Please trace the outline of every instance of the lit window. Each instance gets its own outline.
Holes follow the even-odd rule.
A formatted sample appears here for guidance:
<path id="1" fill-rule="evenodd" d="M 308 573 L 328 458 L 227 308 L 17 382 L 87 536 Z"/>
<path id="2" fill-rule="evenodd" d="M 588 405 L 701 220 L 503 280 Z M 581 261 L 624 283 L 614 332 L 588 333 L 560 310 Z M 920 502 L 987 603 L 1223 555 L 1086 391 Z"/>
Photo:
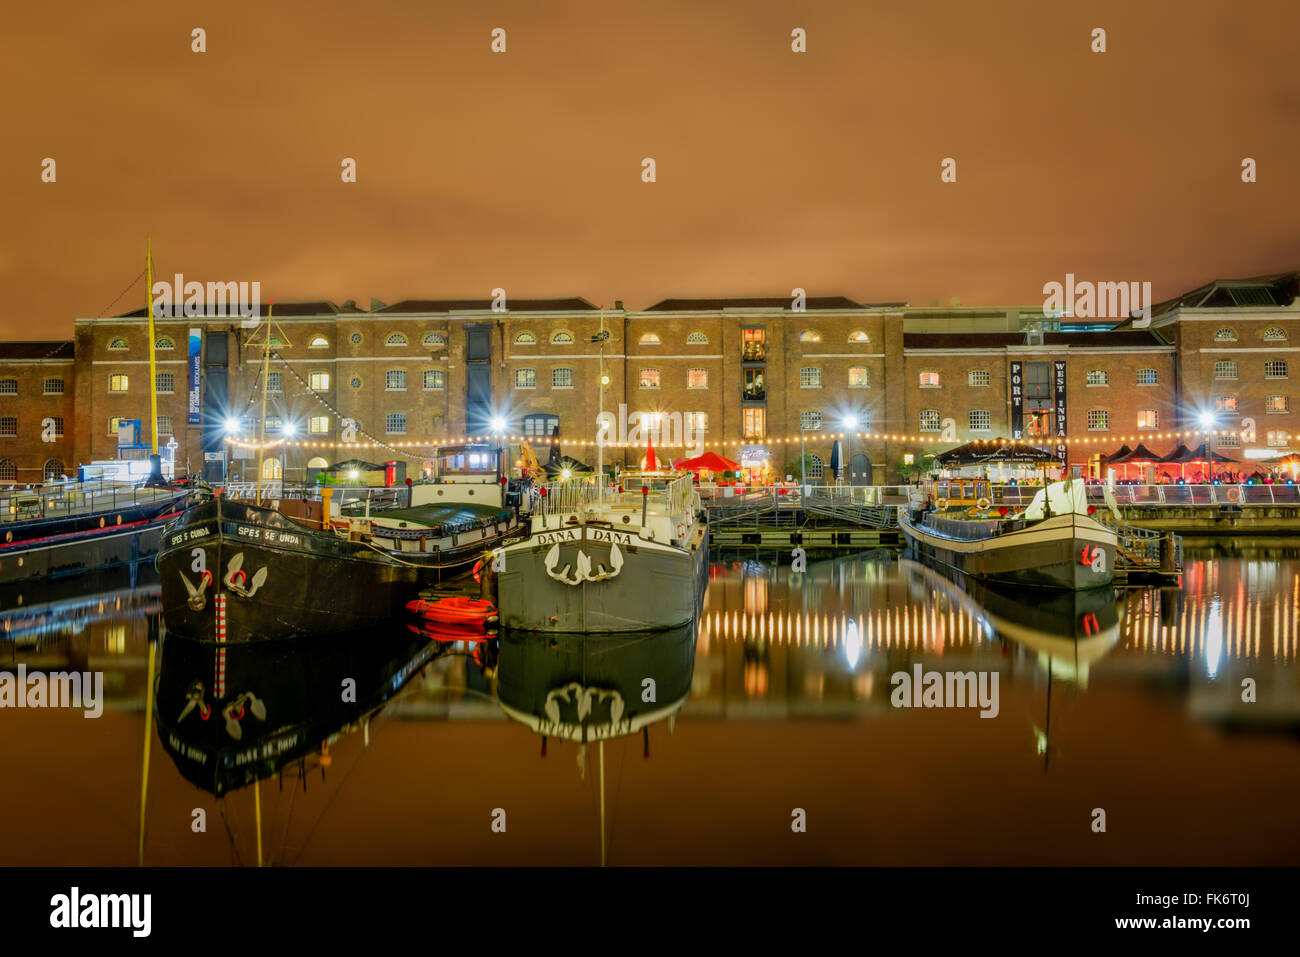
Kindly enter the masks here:
<path id="1" fill-rule="evenodd" d="M 328 433 L 329 429 L 329 417 L 324 415 L 309 416 L 308 425 L 308 429 L 309 433 L 319 435 Z"/>
<path id="2" fill-rule="evenodd" d="M 1288 337 L 1286 332 L 1282 329 L 1278 327 L 1268 327 L 1262 334 L 1262 338 L 1266 341 L 1285 341 Z"/>
<path id="3" fill-rule="evenodd" d="M 689 345 L 703 345 L 708 344 L 708 337 L 703 331 L 692 331 L 687 337 L 685 342 Z"/>
<path id="4" fill-rule="evenodd" d="M 801 430 L 808 431 L 817 431 L 823 428 L 822 412 L 818 410 L 809 410 L 801 413 Z"/>
<path id="5" fill-rule="evenodd" d="M 1136 375 L 1136 385 L 1156 385 L 1158 382 L 1158 377 L 1157 370 L 1153 369 L 1139 369 Z"/>
<path id="6" fill-rule="evenodd" d="M 535 336 L 530 332 L 525 331 L 517 334 L 514 339 L 514 345 L 535 345 L 537 341 Z"/>
<path id="7" fill-rule="evenodd" d="M 1232 414 L 1237 414 L 1239 410 L 1239 403 L 1238 396 L 1234 395 L 1222 395 L 1217 397 L 1215 402 L 1216 410 Z"/>
<path id="8" fill-rule="evenodd" d="M 408 340 L 406 336 L 399 332 L 393 332 L 386 338 L 386 347 L 399 347 L 408 345 Z"/>
<path id="9" fill-rule="evenodd" d="M 164 435 L 173 435 L 173 420 L 171 415 L 159 415 L 157 418 L 157 434 L 161 436 Z M 55 434 L 62 434 L 62 420 L 58 420 L 58 432 Z"/>
<path id="10" fill-rule="evenodd" d="M 800 388 L 821 388 L 821 369 L 818 367 L 804 367 L 800 369 Z"/>
<path id="11" fill-rule="evenodd" d="M 641 369 L 639 375 L 639 387 L 644 390 L 660 388 L 660 372 L 656 369 Z"/>
<path id="12" fill-rule="evenodd" d="M 742 334 L 743 349 L 742 356 L 742 361 L 763 361 L 765 357 L 765 329 L 743 329 Z"/>
<path id="13" fill-rule="evenodd" d="M 0 395 L 14 395 L 18 394 L 18 380 L 15 378 L 4 378 L 0 380 Z"/>
<path id="14" fill-rule="evenodd" d="M 658 334 L 652 332 L 648 332 L 641 335 L 639 341 L 640 345 L 658 345 L 662 343 Z"/>
<path id="15" fill-rule="evenodd" d="M 569 331 L 557 331 L 551 336 L 551 344 L 572 344 L 574 341 L 574 336 Z"/>
<path id="16" fill-rule="evenodd" d="M 1265 408 L 1267 413 L 1289 413 L 1289 396 L 1283 395 L 1268 395 L 1265 401 Z"/>
<path id="17" fill-rule="evenodd" d="M 1223 448 L 1240 448 L 1240 438 L 1238 434 L 1234 432 L 1223 432 L 1218 434 L 1216 441 L 1217 446 Z"/>
<path id="18" fill-rule="evenodd" d="M 694 435 L 699 435 L 707 432 L 708 426 L 708 417 L 706 412 L 700 411 L 694 411 L 685 413 L 685 420 L 684 425 L 686 430 Z"/>
<path id="19" fill-rule="evenodd" d="M 980 369 L 973 369 L 968 371 L 968 386 L 973 387 L 988 387 L 991 383 L 991 375 L 988 370 Z"/>
<path id="20" fill-rule="evenodd" d="M 940 374 L 936 371 L 922 371 L 919 377 L 919 384 L 921 388 L 940 388 Z"/>
<path id="21" fill-rule="evenodd" d="M 1237 335 L 1234 329 L 1227 327 L 1221 327 L 1214 333 L 1214 341 L 1219 342 L 1226 342 L 1237 341 Z"/>
<path id="22" fill-rule="evenodd" d="M 267 372 L 266 388 L 267 392 L 273 394 L 282 392 L 283 377 L 281 372 Z M 161 377 L 165 374 L 160 373 L 159 378 L 161 383 Z M 159 392 L 164 391 L 160 384 Z M 170 389 L 165 391 L 171 391 Z"/>
<path id="23" fill-rule="evenodd" d="M 515 373 L 515 389 L 532 389 L 536 388 L 536 371 L 533 369 L 518 369 Z"/>
<path id="24" fill-rule="evenodd" d="M 1267 445 L 1270 447 L 1285 447 L 1288 445 L 1290 438 L 1289 432 L 1284 430 L 1276 430 L 1267 432 Z M 0 422 L 4 422 L 1 418 Z"/>
<path id="25" fill-rule="evenodd" d="M 848 370 L 848 388 L 869 388 L 869 371 L 867 367 L 850 367 Z"/>
<path id="26" fill-rule="evenodd" d="M 328 340 L 322 336 L 314 336 L 309 343 L 309 348 L 328 348 L 329 344 Z"/>
<path id="27" fill-rule="evenodd" d="M 406 415 L 402 413 L 388 413 L 385 418 L 386 434 L 391 435 L 402 435 L 406 434 Z"/>
<path id="28" fill-rule="evenodd" d="M 920 431 L 927 432 L 936 432 L 940 430 L 940 414 L 938 410 L 922 410 L 920 414 Z"/>
<path id="29" fill-rule="evenodd" d="M 988 410 L 970 410 L 968 417 L 968 426 L 970 431 L 991 431 L 991 412 Z"/>
<path id="30" fill-rule="evenodd" d="M 1284 360 L 1269 360 L 1264 363 L 1265 378 L 1270 379 L 1286 379 L 1288 376 L 1288 363 Z"/>
<path id="31" fill-rule="evenodd" d="M 806 330 L 800 333 L 799 338 L 799 342 L 817 343 L 822 341 L 822 337 L 820 333 L 810 330 Z"/>
<path id="32" fill-rule="evenodd" d="M 277 415 L 267 415 L 265 421 L 265 432 L 268 434 L 277 434 L 281 432 L 283 428 L 283 420 L 281 416 Z"/>
<path id="33" fill-rule="evenodd" d="M 160 336 L 155 341 L 155 350 L 173 350 L 175 347 L 174 342 L 170 337 L 164 336 Z"/>
<path id="34" fill-rule="evenodd" d="M 870 340 L 869 335 L 864 331 L 858 330 L 850 333 L 848 339 L 849 343 L 867 344 Z"/>
<path id="35" fill-rule="evenodd" d="M 174 392 L 174 377 L 173 373 L 161 372 L 156 374 L 156 392 L 160 394 L 168 394 Z M 278 375 L 278 372 L 271 375 Z M 276 391 L 279 391 L 277 387 Z"/>
<path id="36" fill-rule="evenodd" d="M 1087 370 L 1086 377 L 1086 386 L 1091 387 L 1101 387 L 1108 386 L 1109 382 L 1109 376 L 1108 371 L 1099 369 Z"/>
<path id="37" fill-rule="evenodd" d="M 110 350 L 124 350 L 128 349 L 127 341 L 123 338 L 115 338 L 110 341 L 108 348 Z"/>
<path id="38" fill-rule="evenodd" d="M 128 391 L 128 376 L 125 374 L 115 374 L 110 377 L 109 391 L 113 393 L 124 393 Z"/>
<path id="39" fill-rule="evenodd" d="M 1215 362 L 1214 369 L 1214 379 L 1236 379 L 1238 376 L 1237 362 L 1229 360 L 1221 360 Z"/>
<path id="40" fill-rule="evenodd" d="M 431 370 L 426 370 L 423 375 L 423 388 L 426 390 L 441 390 L 445 388 L 445 374 L 443 370 L 433 369 Z"/>
<path id="41" fill-rule="evenodd" d="M 688 388 L 695 389 L 704 389 L 708 387 L 708 373 L 706 369 L 698 368 L 688 370 Z"/>
<path id="42" fill-rule="evenodd" d="M 64 394 L 65 388 L 65 381 L 61 378 L 46 378 L 43 384 L 43 393 L 46 395 L 60 395 Z"/>
<path id="43" fill-rule="evenodd" d="M 1109 410 L 1093 409 L 1087 412 L 1087 427 L 1089 431 L 1109 431 Z"/>
<path id="44" fill-rule="evenodd" d="M 446 337 L 440 333 L 432 332 L 426 334 L 423 338 L 422 343 L 425 348 L 438 348 L 445 347 L 447 342 Z"/>
<path id="45" fill-rule="evenodd" d="M 109 421 L 108 431 L 108 435 L 114 437 L 118 435 L 121 424 L 125 420 L 121 417 L 111 417 Z"/>
<path id="46" fill-rule="evenodd" d="M 552 373 L 552 387 L 556 389 L 572 389 L 574 386 L 574 370 L 571 368 L 555 368 Z"/>
<path id="47" fill-rule="evenodd" d="M 327 372 L 320 371 L 310 373 L 309 380 L 310 388 L 315 391 L 327 391 L 330 387 L 330 374 Z"/>
<path id="48" fill-rule="evenodd" d="M 531 414 L 523 417 L 522 424 L 522 434 L 527 437 L 547 437 L 553 434 L 559 427 L 559 417 L 551 414 Z"/>
<path id="49" fill-rule="evenodd" d="M 404 391 L 406 388 L 406 371 L 401 369 L 386 370 L 385 379 L 386 391 Z"/>
<path id="50" fill-rule="evenodd" d="M 765 409 L 761 408 L 748 407 L 743 410 L 743 438 L 748 439 L 763 439 L 765 435 Z"/>
<path id="51" fill-rule="evenodd" d="M 1157 410 L 1146 409 L 1138 411 L 1137 420 L 1137 428 L 1144 430 L 1152 430 L 1158 428 L 1159 418 Z"/>

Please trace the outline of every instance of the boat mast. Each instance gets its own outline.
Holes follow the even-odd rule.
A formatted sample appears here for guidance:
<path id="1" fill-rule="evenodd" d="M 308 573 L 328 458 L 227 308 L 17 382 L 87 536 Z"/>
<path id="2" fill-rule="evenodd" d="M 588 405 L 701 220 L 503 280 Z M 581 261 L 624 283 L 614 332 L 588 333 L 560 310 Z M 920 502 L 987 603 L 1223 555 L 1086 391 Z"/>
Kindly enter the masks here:
<path id="1" fill-rule="evenodd" d="M 604 373 L 603 362 L 605 343 L 604 311 L 602 307 L 600 315 L 600 325 L 598 367 L 598 429 L 597 456 L 598 504 L 603 502 L 603 488 L 605 479 L 603 473 L 603 441 L 598 440 L 603 421 L 603 413 Z"/>
<path id="2" fill-rule="evenodd" d="M 267 396 L 267 378 L 269 371 L 269 357 L 271 337 L 271 317 L 273 313 L 273 303 L 269 303 L 263 350 L 262 393 L 256 486 L 255 500 L 260 506 L 261 500 L 262 476 L 265 440 L 265 427 Z"/>
<path id="3" fill-rule="evenodd" d="M 155 313 L 152 289 L 152 272 L 151 239 L 147 236 L 146 249 L 146 267 L 147 279 L 146 292 L 148 327 L 148 345 L 150 388 L 150 432 L 152 444 L 152 455 L 157 456 L 159 452 L 157 429 L 157 404 L 155 340 Z"/>

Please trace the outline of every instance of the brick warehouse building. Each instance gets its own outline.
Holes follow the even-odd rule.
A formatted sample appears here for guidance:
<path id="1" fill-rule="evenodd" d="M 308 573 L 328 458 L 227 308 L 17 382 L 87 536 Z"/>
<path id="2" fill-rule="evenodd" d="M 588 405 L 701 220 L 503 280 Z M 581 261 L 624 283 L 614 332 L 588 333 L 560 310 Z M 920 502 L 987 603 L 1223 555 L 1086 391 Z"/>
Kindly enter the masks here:
<path id="1" fill-rule="evenodd" d="M 1299 272 L 1255 279 L 1218 281 L 1153 307 L 1151 324 L 1045 319 L 1042 308 L 911 307 L 903 303 L 862 304 L 843 297 L 810 298 L 798 313 L 787 299 L 667 299 L 641 310 L 601 309 L 583 299 L 514 300 L 497 312 L 489 300 L 411 300 L 395 303 L 277 302 L 278 340 L 268 379 L 267 434 L 275 437 L 291 422 L 302 445 L 284 451 L 289 478 L 343 458 L 392 458 L 386 449 L 337 449 L 347 419 L 381 442 L 399 444 L 485 433 L 494 416 L 541 446 L 557 426 L 566 452 L 593 462 L 598 412 L 662 413 L 701 430 L 703 444 L 736 459 L 767 456 L 780 471 L 798 457 L 801 435 L 816 471 L 830 456 L 833 432 L 857 430 L 894 437 L 844 440 L 854 481 L 894 482 L 902 457 L 972 439 L 1021 434 L 1051 449 L 1058 434 L 1099 440 L 1068 448 L 1073 463 L 1137 437 L 1162 454 L 1178 442 L 1161 433 L 1196 427 L 1207 412 L 1223 430 L 1217 444 L 1232 458 L 1296 448 L 1288 372 L 1300 329 Z M 119 317 L 76 320 L 74 341 L 0 343 L 0 481 L 34 482 L 51 473 L 71 474 L 78 463 L 115 456 L 118 420 L 149 418 L 147 318 L 141 309 Z M 174 438 L 178 466 L 199 470 L 206 452 L 228 452 L 230 475 L 251 478 L 250 450 L 230 449 L 224 440 L 228 419 L 256 437 L 260 415 L 261 346 L 236 317 L 156 319 L 159 433 L 163 444 Z M 189 423 L 190 330 L 200 330 L 199 424 Z M 605 461 L 634 462 L 640 452 L 606 448 Z M 681 455 L 681 435 L 667 435 L 668 455 Z M 599 374 L 603 328 L 605 383 Z"/>

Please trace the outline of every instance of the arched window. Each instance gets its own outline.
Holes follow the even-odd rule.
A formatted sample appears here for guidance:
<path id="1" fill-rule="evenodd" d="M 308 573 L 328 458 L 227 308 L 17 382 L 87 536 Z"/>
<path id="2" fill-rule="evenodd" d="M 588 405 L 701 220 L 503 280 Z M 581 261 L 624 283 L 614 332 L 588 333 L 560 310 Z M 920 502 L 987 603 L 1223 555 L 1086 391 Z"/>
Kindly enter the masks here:
<path id="1" fill-rule="evenodd" d="M 574 338 L 571 332 L 565 331 L 557 331 L 551 336 L 551 344 L 570 344 L 574 342 Z"/>
<path id="2" fill-rule="evenodd" d="M 425 348 L 438 348 L 445 347 L 447 343 L 446 337 L 440 333 L 432 332 L 426 334 L 423 338 L 422 343 Z"/>
<path id="3" fill-rule="evenodd" d="M 658 334 L 652 332 L 648 332 L 641 335 L 639 342 L 642 345 L 660 345 L 661 341 Z"/>
<path id="4" fill-rule="evenodd" d="M 128 345 L 126 339 L 122 338 L 115 338 L 110 341 L 108 348 L 110 350 L 128 350 Z"/>
<path id="5" fill-rule="evenodd" d="M 314 336 L 309 343 L 309 348 L 328 348 L 329 344 L 328 340 L 323 336 Z"/>
<path id="6" fill-rule="evenodd" d="M 43 468 L 43 482 L 59 481 L 66 477 L 66 470 L 62 460 L 52 458 L 45 461 Z"/>
<path id="7" fill-rule="evenodd" d="M 1236 361 L 1226 360 L 1215 361 L 1214 370 L 1214 379 L 1234 379 L 1238 378 L 1238 367 Z"/>
<path id="8" fill-rule="evenodd" d="M 824 465 L 820 457 L 815 454 L 808 453 L 805 459 L 804 466 L 807 473 L 806 478 L 813 480 L 818 480 L 822 479 L 824 472 Z"/>
<path id="9" fill-rule="evenodd" d="M 869 336 L 865 331 L 859 330 L 855 330 L 849 334 L 848 339 L 850 343 L 866 344 L 870 341 Z"/>
<path id="10" fill-rule="evenodd" d="M 1219 342 L 1226 342 L 1237 341 L 1238 337 L 1234 329 L 1227 327 L 1219 327 L 1214 334 L 1214 341 Z"/>
<path id="11" fill-rule="evenodd" d="M 17 470 L 15 461 L 8 458 L 0 459 L 0 482 L 7 482 L 12 483 L 17 481 Z"/>
<path id="12" fill-rule="evenodd" d="M 823 341 L 820 333 L 812 330 L 805 330 L 799 334 L 799 342 L 815 343 Z"/>
<path id="13" fill-rule="evenodd" d="M 170 337 L 164 336 L 159 336 L 155 342 L 155 350 L 173 350 L 175 347 L 174 342 Z"/>
<path id="14" fill-rule="evenodd" d="M 1282 328 L 1274 326 L 1264 330 L 1261 337 L 1266 341 L 1284 341 L 1288 339 L 1288 335 Z"/>
<path id="15" fill-rule="evenodd" d="M 690 345 L 706 345 L 709 341 L 707 335 L 701 331 L 693 331 L 686 337 L 686 343 Z"/>
<path id="16" fill-rule="evenodd" d="M 535 345 L 537 341 L 533 333 L 524 331 L 517 334 L 514 339 L 514 345 Z"/>
<path id="17" fill-rule="evenodd" d="M 403 333 L 395 332 L 389 335 L 386 340 L 386 346 L 391 347 L 400 347 L 408 345 L 408 339 Z"/>

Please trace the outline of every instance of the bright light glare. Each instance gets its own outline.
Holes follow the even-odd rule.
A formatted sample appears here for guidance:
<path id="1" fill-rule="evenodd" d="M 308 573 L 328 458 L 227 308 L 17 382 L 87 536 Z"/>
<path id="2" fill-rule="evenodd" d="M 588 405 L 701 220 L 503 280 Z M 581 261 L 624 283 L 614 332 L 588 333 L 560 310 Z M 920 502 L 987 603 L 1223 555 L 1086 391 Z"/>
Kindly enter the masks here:
<path id="1" fill-rule="evenodd" d="M 844 418 L 843 423 L 844 428 L 850 430 L 855 430 L 858 426 L 858 420 L 856 416 L 848 416 Z"/>
<path id="2" fill-rule="evenodd" d="M 284 424 L 282 431 L 284 436 L 291 437 L 296 434 L 296 425 L 291 422 Z"/>
<path id="3" fill-rule="evenodd" d="M 232 434 L 240 432 L 240 423 L 238 419 L 231 417 L 225 420 L 224 425 L 225 432 Z"/>
<path id="4" fill-rule="evenodd" d="M 1199 424 L 1203 427 L 1213 427 L 1215 420 L 1213 413 L 1206 411 L 1199 414 Z"/>
<path id="5" fill-rule="evenodd" d="M 495 432 L 500 432 L 504 430 L 506 426 L 505 420 L 500 417 L 493 417 L 490 423 L 491 429 Z"/>

